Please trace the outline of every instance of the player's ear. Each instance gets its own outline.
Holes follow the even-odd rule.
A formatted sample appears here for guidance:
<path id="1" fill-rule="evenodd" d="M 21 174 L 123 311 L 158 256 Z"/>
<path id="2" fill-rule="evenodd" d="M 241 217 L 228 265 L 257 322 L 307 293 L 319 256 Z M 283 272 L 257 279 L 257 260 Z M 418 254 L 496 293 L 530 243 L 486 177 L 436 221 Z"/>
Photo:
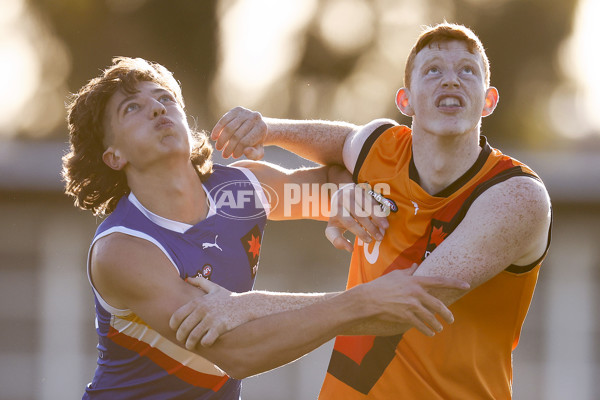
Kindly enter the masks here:
<path id="1" fill-rule="evenodd" d="M 498 90 L 494 87 L 491 86 L 487 89 L 484 103 L 484 107 L 482 111 L 482 118 L 492 114 L 498 103 L 499 99 L 499 94 Z"/>
<path id="2" fill-rule="evenodd" d="M 120 151 L 111 146 L 109 146 L 102 155 L 102 159 L 105 164 L 112 169 L 117 171 L 122 169 L 126 165 L 126 161 L 121 155 Z"/>
<path id="3" fill-rule="evenodd" d="M 410 93 L 409 89 L 405 88 L 401 88 L 397 91 L 395 100 L 397 107 L 403 114 L 409 117 L 414 116 L 414 111 L 411 106 L 409 96 L 410 98 Z"/>

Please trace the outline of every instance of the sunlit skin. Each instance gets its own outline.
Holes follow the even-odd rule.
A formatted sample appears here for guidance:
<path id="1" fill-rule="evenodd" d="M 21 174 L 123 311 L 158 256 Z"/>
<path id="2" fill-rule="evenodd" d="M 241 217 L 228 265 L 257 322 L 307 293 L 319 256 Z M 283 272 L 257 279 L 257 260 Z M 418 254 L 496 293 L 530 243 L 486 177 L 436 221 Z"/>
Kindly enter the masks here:
<path id="1" fill-rule="evenodd" d="M 439 317 L 451 324 L 453 316 L 445 305 L 428 294 L 426 290 L 430 285 L 465 290 L 469 287 L 458 279 L 416 278 L 401 271 L 393 271 L 383 280 L 378 280 L 351 291 L 326 294 L 297 294 L 248 291 L 237 295 L 201 277 L 196 283 L 202 291 L 182 280 L 172 262 L 155 243 L 148 239 L 118 231 L 99 238 L 94 244 L 90 254 L 90 279 L 103 300 L 117 309 L 131 311 L 162 336 L 191 350 L 213 362 L 233 377 L 241 378 L 271 369 L 294 360 L 340 334 L 395 334 L 415 327 L 430 336 L 443 329 Z M 116 92 L 108 101 L 104 121 L 106 151 L 102 160 L 111 168 L 124 172 L 131 192 L 148 211 L 163 219 L 194 225 L 208 217 L 207 195 L 190 160 L 190 132 L 184 111 L 171 94 L 160 86 L 149 82 L 137 83 L 135 93 Z M 259 182 L 275 190 L 274 199 L 283 198 L 286 185 L 323 185 L 327 182 L 339 183 L 350 181 L 349 173 L 340 167 L 330 166 L 289 170 L 267 163 L 239 161 L 230 166 L 247 168 Z M 287 216 L 272 203 L 269 219 L 297 219 L 304 216 L 301 204 Z"/>
<path id="2" fill-rule="evenodd" d="M 137 86 L 139 92 L 132 94 L 121 91 L 116 92 L 108 101 L 105 114 L 106 143 L 108 146 L 102 159 L 113 169 L 131 168 L 143 170 L 154 164 L 158 160 L 169 154 L 185 155 L 188 159 L 190 150 L 189 137 L 189 129 L 184 111 L 173 95 L 165 89 L 153 82 L 140 82 Z"/>
<path id="3" fill-rule="evenodd" d="M 471 53 L 463 41 L 455 41 L 437 42 L 423 49 L 416 55 L 410 88 L 402 88 L 398 92 L 396 101 L 399 109 L 407 116 L 412 117 L 413 145 L 415 163 L 420 174 L 426 177 L 422 183 L 425 190 L 433 194 L 443 189 L 468 169 L 476 159 L 480 151 L 479 140 L 481 118 L 492 113 L 498 102 L 498 90 L 493 87 L 486 87 L 483 61 L 480 55 Z M 449 175 L 444 175 L 444 171 L 455 171 Z M 432 152 L 437 155 L 431 163 Z M 429 160 L 427 164 L 420 162 L 425 159 Z M 449 162 L 454 168 L 448 168 Z M 431 180 L 426 178 L 431 174 Z"/>
<path id="4" fill-rule="evenodd" d="M 116 92 L 107 103 L 104 121 L 106 150 L 103 155 L 104 162 L 111 168 L 125 172 L 129 186 L 143 204 L 152 211 L 168 218 L 188 223 L 195 223 L 204 218 L 207 212 L 205 204 L 205 194 L 190 159 L 190 131 L 184 110 L 169 91 L 153 82 L 141 82 L 136 86 L 138 92 L 131 94 L 121 91 Z"/>

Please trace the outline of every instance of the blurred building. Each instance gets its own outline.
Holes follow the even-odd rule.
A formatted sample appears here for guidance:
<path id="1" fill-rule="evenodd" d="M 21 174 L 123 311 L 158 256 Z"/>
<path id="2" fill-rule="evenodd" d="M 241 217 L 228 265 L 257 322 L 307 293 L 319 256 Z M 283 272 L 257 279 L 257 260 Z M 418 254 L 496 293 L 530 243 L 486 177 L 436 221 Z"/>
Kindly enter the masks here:
<path id="1" fill-rule="evenodd" d="M 66 149 L 62 143 L 33 143 L 5 142 L 0 145 L 0 370 L 0 400 L 61 399 L 81 398 L 84 386 L 91 380 L 96 362 L 93 298 L 86 276 L 85 267 L 88 246 L 99 221 L 86 212 L 76 210 L 62 192 L 60 177 L 60 159 Z M 514 354 L 514 398 L 527 400 L 598 399 L 600 394 L 596 379 L 600 374 L 600 315 L 598 311 L 600 282 L 598 266 L 600 262 L 600 188 L 596 171 L 600 171 L 600 155 L 531 154 L 513 154 L 530 165 L 544 178 L 553 199 L 554 211 L 553 241 L 549 255 L 543 266 L 533 303 L 522 334 L 521 342 Z M 323 236 L 324 223 L 297 221 L 293 222 L 268 222 L 256 288 L 262 289 L 298 291 L 330 291 L 343 289 L 350 256 L 333 248 Z M 325 373 L 332 342 L 297 362 L 246 380 L 243 393 L 245 400 L 315 399 Z M 268 152 L 269 159 L 292 166 L 299 161 L 282 151 Z"/>

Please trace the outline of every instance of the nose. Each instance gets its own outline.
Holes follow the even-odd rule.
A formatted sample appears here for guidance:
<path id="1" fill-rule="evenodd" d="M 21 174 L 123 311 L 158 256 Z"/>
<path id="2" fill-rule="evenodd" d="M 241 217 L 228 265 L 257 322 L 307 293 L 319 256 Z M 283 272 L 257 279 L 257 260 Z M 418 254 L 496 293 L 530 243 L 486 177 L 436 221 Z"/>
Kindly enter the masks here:
<path id="1" fill-rule="evenodd" d="M 442 86 L 445 88 L 457 88 L 461 85 L 460 84 L 457 74 L 453 72 L 449 72 L 445 74 L 444 75 L 442 81 Z"/>
<path id="2" fill-rule="evenodd" d="M 166 114 L 166 107 L 159 101 L 155 99 L 151 99 L 151 109 L 152 117 L 155 118 L 162 115 Z"/>

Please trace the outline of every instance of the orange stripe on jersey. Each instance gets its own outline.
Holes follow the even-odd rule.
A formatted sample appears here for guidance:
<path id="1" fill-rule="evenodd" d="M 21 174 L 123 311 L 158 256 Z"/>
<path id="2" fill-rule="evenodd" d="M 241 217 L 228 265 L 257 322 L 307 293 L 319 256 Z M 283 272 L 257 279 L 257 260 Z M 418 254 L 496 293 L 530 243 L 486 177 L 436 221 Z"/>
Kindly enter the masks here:
<path id="1" fill-rule="evenodd" d="M 366 353 L 372 349 L 375 336 L 362 336 L 358 337 L 348 336 L 341 336 L 335 344 L 336 348 L 343 352 L 346 356 L 353 360 L 355 363 L 360 364 L 362 361 Z"/>
<path id="2" fill-rule="evenodd" d="M 159 350 L 146 343 L 131 337 L 118 331 L 111 327 L 107 336 L 117 344 L 148 358 L 162 368 L 168 373 L 175 376 L 192 385 L 199 387 L 208 388 L 216 392 L 222 387 L 229 378 L 227 375 L 221 376 L 206 374 L 199 372 L 188 367 L 168 356 Z"/>

